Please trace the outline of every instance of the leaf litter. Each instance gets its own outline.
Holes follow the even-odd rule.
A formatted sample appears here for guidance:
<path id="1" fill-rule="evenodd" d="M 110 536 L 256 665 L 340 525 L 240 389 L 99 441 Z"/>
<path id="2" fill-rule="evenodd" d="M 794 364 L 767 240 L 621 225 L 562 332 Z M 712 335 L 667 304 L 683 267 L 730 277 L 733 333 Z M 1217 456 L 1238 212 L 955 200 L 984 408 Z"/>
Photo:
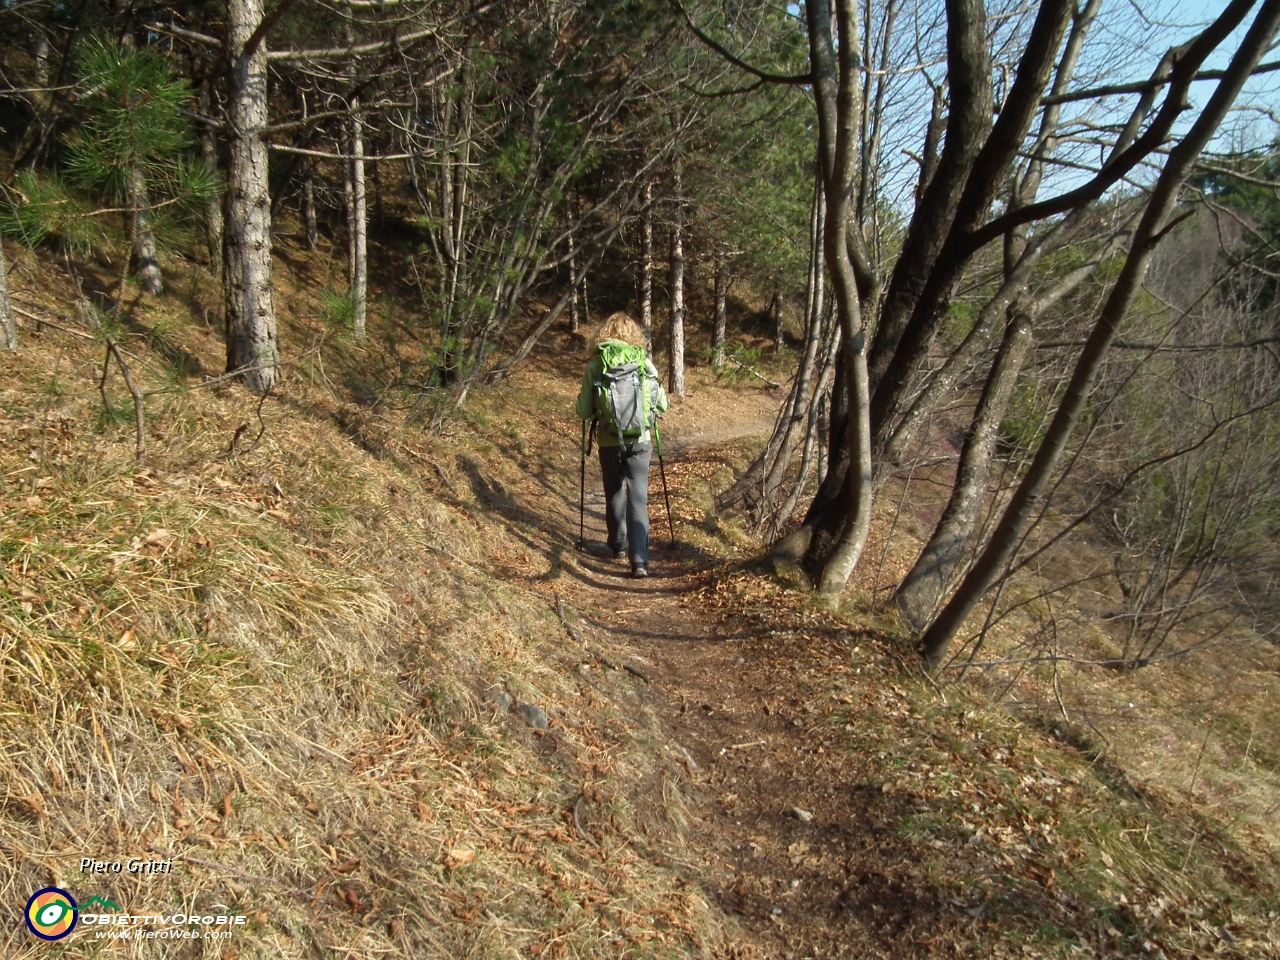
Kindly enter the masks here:
<path id="1" fill-rule="evenodd" d="M 257 448 L 228 457 L 225 442 L 248 401 L 235 388 L 173 397 L 149 467 L 136 469 L 127 433 L 94 433 L 93 357 L 52 410 L 38 382 L 62 345 L 32 334 L 22 358 L 0 357 L 0 687 L 1 889 L 10 904 L 47 882 L 77 886 L 80 856 L 172 856 L 182 872 L 102 883 L 101 892 L 140 907 L 171 903 L 250 916 L 235 955 L 842 957 L 1277 955 L 1276 865 L 1271 852 L 1171 791 L 1133 783 L 1062 739 L 990 706 L 977 690 L 949 686 L 945 701 L 919 680 L 882 623 L 811 609 L 804 597 L 732 558 L 758 549 L 733 518 L 716 516 L 710 493 L 745 447 L 687 447 L 667 465 L 681 547 L 655 556 L 654 577 L 637 587 L 619 567 L 572 551 L 574 479 L 560 448 L 574 426 L 569 416 L 512 416 L 559 396 L 567 412 L 575 379 L 567 369 L 518 376 L 442 439 L 427 440 L 384 411 L 351 412 L 301 371 L 284 386 L 291 412 L 265 410 L 269 430 Z M 668 436 L 704 417 L 736 432 L 751 390 L 722 392 L 694 376 L 699 401 L 674 411 Z M 493 685 L 550 716 L 545 732 L 483 703 Z M 0 937 L 8 956 L 38 955 L 13 927 Z M 219 343 L 194 329 L 192 348 L 216 368 Z M 579 613 L 570 637 L 557 596 Z"/>

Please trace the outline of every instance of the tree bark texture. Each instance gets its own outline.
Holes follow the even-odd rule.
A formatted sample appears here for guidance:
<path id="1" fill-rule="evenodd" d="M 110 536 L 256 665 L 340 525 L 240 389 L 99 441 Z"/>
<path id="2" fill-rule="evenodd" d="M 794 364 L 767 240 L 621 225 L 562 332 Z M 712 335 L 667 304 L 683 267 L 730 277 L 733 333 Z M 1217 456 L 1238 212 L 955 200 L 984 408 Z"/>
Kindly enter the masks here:
<path id="1" fill-rule="evenodd" d="M 990 129 L 992 108 L 991 73 L 987 45 L 985 17 L 982 0 L 947 0 L 947 51 L 950 103 L 943 149 L 916 209 L 929 213 L 913 217 L 880 314 L 868 364 L 873 391 L 877 391 L 904 334 L 914 306 L 919 299 L 954 218 L 969 172 Z"/>
<path id="2" fill-rule="evenodd" d="M 872 430 L 878 447 L 882 446 L 906 402 L 913 376 L 946 315 L 946 307 L 955 286 L 978 248 L 970 241 L 973 234 L 983 224 L 1034 119 L 1074 7 L 1074 0 L 1047 0 L 1039 8 L 1019 64 L 1017 74 L 996 121 L 967 131 L 974 140 L 962 153 L 964 158 L 976 147 L 971 161 L 949 165 L 950 124 L 938 171 L 925 195 L 924 217 L 913 217 L 912 231 L 920 219 L 933 220 L 935 205 L 950 212 L 940 236 L 931 228 L 922 231 L 931 242 L 919 251 L 920 261 L 907 261 L 906 250 L 895 272 L 873 350 Z M 986 64 L 985 40 L 981 54 L 967 49 L 963 56 Z M 986 21 L 979 11 L 965 9 L 965 17 Z M 951 110 L 957 110 L 957 93 L 953 82 Z M 989 81 L 984 87 L 988 111 L 991 103 Z M 971 0 L 958 0 L 956 7 L 967 7 Z M 969 47 L 969 31 L 964 46 Z"/>
<path id="3" fill-rule="evenodd" d="M 792 506 L 775 519 L 769 516 L 774 497 L 783 484 L 803 431 L 808 444 L 814 420 L 810 415 L 814 404 L 824 402 L 821 386 L 812 397 L 810 393 L 819 350 L 827 338 L 823 320 L 825 275 L 822 267 L 825 224 L 825 206 L 820 190 L 816 192 L 811 214 L 811 254 L 806 299 L 805 349 L 773 437 L 761 457 L 766 461 L 772 453 L 772 461 L 765 464 L 759 515 L 762 522 L 770 522 L 775 529 L 779 528 L 794 508 L 794 499 L 788 498 Z M 803 476 L 797 482 L 803 484 Z"/>
<path id="4" fill-rule="evenodd" d="M 149 294 L 162 297 L 164 290 L 162 274 L 158 260 L 155 237 L 151 225 L 149 197 L 145 181 L 140 171 L 136 167 L 130 172 L 129 189 L 129 209 L 126 214 L 128 235 L 130 243 L 130 271 L 138 279 L 140 287 Z"/>
<path id="5" fill-rule="evenodd" d="M 224 290 L 228 372 L 243 370 L 247 387 L 259 394 L 269 391 L 279 377 L 279 350 L 272 284 L 272 247 L 268 177 L 268 149 L 261 133 L 268 122 L 267 55 L 262 41 L 247 49 L 247 44 L 264 17 L 262 0 L 230 0 L 227 6 L 227 46 L 230 65 L 230 94 L 228 101 L 228 190 L 226 202 Z"/>
<path id="6" fill-rule="evenodd" d="M 991 88 L 982 0 L 948 0 L 948 75 L 951 98 L 944 149 L 917 209 L 926 212 L 913 217 L 879 314 L 872 354 L 866 360 L 869 395 L 888 366 L 955 216 L 968 174 L 991 124 Z M 800 529 L 775 548 L 782 560 L 804 543 L 804 567 L 812 572 L 827 563 L 831 525 L 843 523 L 845 509 L 834 502 L 833 491 L 856 485 L 856 479 L 842 474 L 848 464 L 861 458 L 844 447 L 854 435 L 835 404 L 849 405 L 843 391 L 857 386 L 842 358 L 832 395 L 831 431 L 826 475 Z M 809 7 L 810 58 L 819 123 L 819 145 L 828 222 L 848 217 L 848 197 L 835 191 L 831 178 L 836 152 L 837 106 L 835 52 L 830 40 L 831 2 Z M 826 251 L 834 301 L 843 326 L 847 312 L 830 249 Z M 850 143 L 841 159 L 848 177 L 845 193 L 853 188 L 854 144 Z M 844 117 L 847 140 L 856 139 L 858 117 Z M 853 19 L 846 0 L 837 0 L 837 16 Z M 861 250 L 859 230 L 844 230 L 852 244 Z M 846 351 L 858 343 L 846 328 L 843 338 Z M 869 302 L 874 278 L 865 278 L 863 292 Z M 856 47 L 841 52 L 841 58 L 857 60 Z M 841 100 L 846 108 L 856 93 Z M 847 262 L 848 250 L 839 253 Z"/>
<path id="7" fill-rule="evenodd" d="M 816 581 L 841 527 L 849 461 L 849 448 L 844 441 L 848 434 L 849 400 L 844 349 L 841 342 L 835 352 L 833 380 L 828 407 L 819 411 L 819 430 L 825 441 L 820 447 L 819 485 L 802 524 L 770 547 L 769 557 L 775 563 L 798 565 L 812 579 Z"/>
<path id="8" fill-rule="evenodd" d="M 835 364 L 835 356 L 841 347 L 837 339 L 824 354 L 813 398 L 809 406 L 805 432 L 805 439 L 796 479 L 789 494 L 777 511 L 769 529 L 775 536 L 790 519 L 796 510 L 815 460 L 819 461 L 819 484 L 823 478 L 821 461 L 824 449 L 821 436 L 822 414 L 825 410 Z M 839 330 L 834 325 L 833 333 L 838 338 Z"/>

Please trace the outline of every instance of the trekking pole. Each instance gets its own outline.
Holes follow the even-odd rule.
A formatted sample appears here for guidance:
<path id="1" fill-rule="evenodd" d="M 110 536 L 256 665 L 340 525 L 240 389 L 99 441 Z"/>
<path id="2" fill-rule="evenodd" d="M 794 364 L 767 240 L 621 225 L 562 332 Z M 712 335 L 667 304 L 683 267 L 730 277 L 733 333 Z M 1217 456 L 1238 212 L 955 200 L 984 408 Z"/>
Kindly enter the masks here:
<path id="1" fill-rule="evenodd" d="M 583 420 L 583 436 L 580 447 L 581 460 L 580 479 L 580 534 L 578 544 L 578 550 L 585 550 L 586 546 L 584 529 L 585 513 L 585 473 L 586 461 L 591 451 L 594 439 L 594 429 L 596 421 L 594 419 L 589 421 Z"/>
<path id="2" fill-rule="evenodd" d="M 585 471 L 588 422 L 583 420 L 583 434 L 580 446 L 580 458 L 581 462 L 580 477 L 580 534 L 577 546 L 579 550 L 585 549 Z"/>
<path id="3" fill-rule="evenodd" d="M 665 475 L 665 468 L 661 450 L 661 442 L 660 435 L 657 429 L 656 420 L 654 426 L 654 431 L 656 443 L 655 445 L 658 456 L 660 467 L 660 474 L 662 481 L 663 490 L 669 529 L 669 541 L 672 548 L 675 545 L 673 524 L 668 491 Z"/>

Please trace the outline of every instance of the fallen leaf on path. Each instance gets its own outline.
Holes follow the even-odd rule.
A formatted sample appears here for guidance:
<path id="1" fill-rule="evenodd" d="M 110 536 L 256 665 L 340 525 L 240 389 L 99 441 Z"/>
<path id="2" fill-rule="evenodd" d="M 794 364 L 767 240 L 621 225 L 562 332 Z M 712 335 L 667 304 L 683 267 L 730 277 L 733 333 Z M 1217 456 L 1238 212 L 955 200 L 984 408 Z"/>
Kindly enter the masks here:
<path id="1" fill-rule="evenodd" d="M 450 870 L 455 870 L 464 865 L 472 863 L 476 858 L 476 850 L 463 847 L 458 847 L 450 851 L 445 859 L 445 867 Z"/>

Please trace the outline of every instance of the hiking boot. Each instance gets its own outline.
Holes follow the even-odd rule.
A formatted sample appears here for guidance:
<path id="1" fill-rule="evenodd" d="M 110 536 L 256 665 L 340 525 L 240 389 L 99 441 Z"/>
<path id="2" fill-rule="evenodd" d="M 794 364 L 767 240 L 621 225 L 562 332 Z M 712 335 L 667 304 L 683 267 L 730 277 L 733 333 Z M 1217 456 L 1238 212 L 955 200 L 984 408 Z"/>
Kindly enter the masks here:
<path id="1" fill-rule="evenodd" d="M 624 547 L 613 550 L 613 558 L 617 560 L 626 559 L 628 554 L 627 549 Z"/>
<path id="2" fill-rule="evenodd" d="M 638 579 L 646 578 L 650 575 L 646 563 L 633 563 L 631 571 L 631 577 Z"/>

